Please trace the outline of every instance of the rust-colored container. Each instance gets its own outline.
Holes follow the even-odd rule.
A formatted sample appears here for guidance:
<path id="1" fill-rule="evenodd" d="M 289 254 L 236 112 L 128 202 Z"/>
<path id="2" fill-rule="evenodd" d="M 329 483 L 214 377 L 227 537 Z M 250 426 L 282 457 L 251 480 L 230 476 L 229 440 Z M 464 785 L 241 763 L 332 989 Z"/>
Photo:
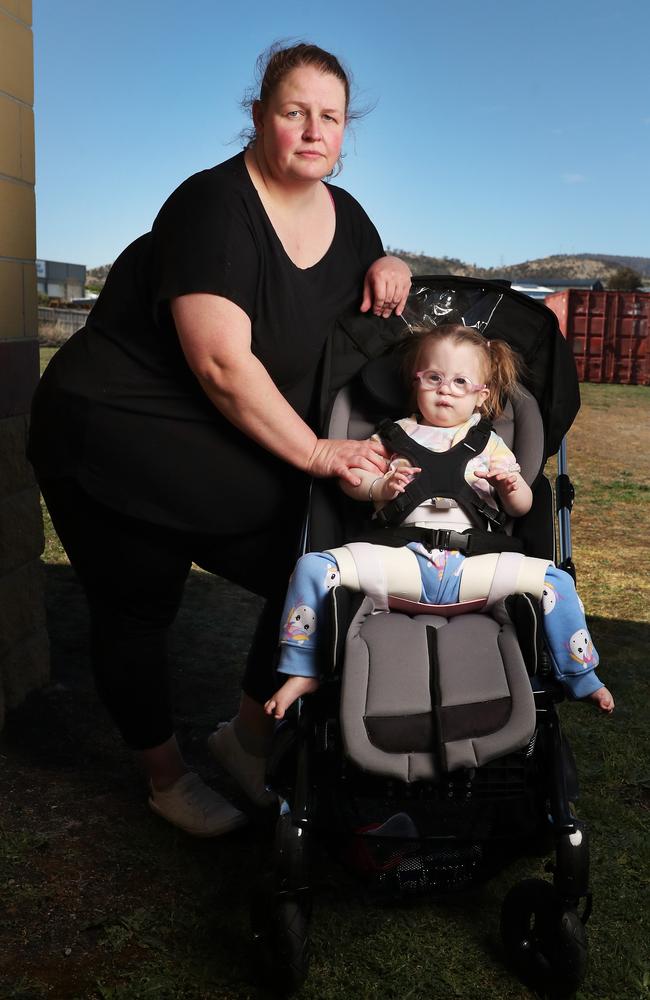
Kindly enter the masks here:
<path id="1" fill-rule="evenodd" d="M 557 316 L 561 330 L 572 347 L 580 381 L 650 385 L 650 293 L 637 292 L 570 290 L 546 296 L 545 303 Z"/>

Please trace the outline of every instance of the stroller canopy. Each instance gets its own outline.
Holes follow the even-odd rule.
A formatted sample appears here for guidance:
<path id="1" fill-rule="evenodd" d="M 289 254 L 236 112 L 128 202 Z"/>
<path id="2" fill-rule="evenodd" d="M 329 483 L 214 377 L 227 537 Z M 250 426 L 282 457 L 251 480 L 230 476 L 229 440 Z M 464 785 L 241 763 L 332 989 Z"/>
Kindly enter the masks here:
<path id="1" fill-rule="evenodd" d="M 340 318 L 333 340 L 336 344 L 331 359 L 329 391 L 334 391 L 355 375 L 367 361 L 384 354 L 406 337 L 415 325 L 434 327 L 449 323 L 459 323 L 473 327 L 490 339 L 503 339 L 523 357 L 525 368 L 522 380 L 539 405 L 545 432 L 545 453 L 547 457 L 557 452 L 578 411 L 580 403 L 576 366 L 570 349 L 560 331 L 555 314 L 541 303 L 513 290 L 505 283 L 447 275 L 414 277 L 412 289 L 403 317 L 384 320 L 352 311 Z M 405 395 L 398 368 L 381 358 L 368 366 L 363 376 L 375 395 L 385 401 L 387 409 L 402 413 Z"/>

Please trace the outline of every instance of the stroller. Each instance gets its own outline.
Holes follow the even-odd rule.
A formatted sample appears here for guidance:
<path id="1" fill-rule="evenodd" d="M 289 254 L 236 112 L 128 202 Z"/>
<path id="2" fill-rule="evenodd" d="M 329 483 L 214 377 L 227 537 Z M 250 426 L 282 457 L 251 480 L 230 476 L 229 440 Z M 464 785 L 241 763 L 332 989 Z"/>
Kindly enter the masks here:
<path id="1" fill-rule="evenodd" d="M 506 956 L 524 982 L 553 997 L 570 996 L 585 977 L 587 950 L 585 927 L 591 910 L 587 829 L 572 811 L 579 794 L 574 757 L 559 724 L 556 706 L 564 697 L 542 643 L 538 601 L 528 595 L 505 596 L 485 614 L 480 601 L 454 610 L 389 599 L 390 613 L 377 613 L 371 597 L 337 586 L 332 591 L 331 637 L 322 643 L 321 686 L 316 694 L 299 701 L 292 716 L 278 725 L 267 778 L 281 798 L 270 871 L 263 877 L 252 902 L 253 935 L 270 978 L 284 994 L 296 991 L 306 978 L 312 890 L 308 855 L 316 837 L 324 839 L 379 898 L 434 897 L 471 887 L 520 854 L 555 850 L 551 881 L 529 878 L 514 885 L 502 903 L 501 933 Z M 448 276 L 416 277 L 403 319 L 390 321 L 394 339 L 408 332 L 403 325 L 461 323 L 508 342 L 522 355 L 526 366 L 525 387 L 493 426 L 515 453 L 535 498 L 530 513 L 507 527 L 528 555 L 554 560 L 572 574 L 569 515 L 574 494 L 566 472 L 564 437 L 580 405 L 574 362 L 549 309 L 500 283 Z M 404 416 L 406 406 L 396 350 L 382 342 L 375 352 L 384 350 L 338 391 L 328 414 L 329 437 L 367 438 L 384 418 Z M 313 483 L 303 550 L 326 550 L 364 534 L 365 505 L 348 500 L 331 480 Z M 543 473 L 546 458 L 560 450 L 555 513 L 551 485 Z M 342 321 L 355 344 L 368 318 L 357 316 Z"/>

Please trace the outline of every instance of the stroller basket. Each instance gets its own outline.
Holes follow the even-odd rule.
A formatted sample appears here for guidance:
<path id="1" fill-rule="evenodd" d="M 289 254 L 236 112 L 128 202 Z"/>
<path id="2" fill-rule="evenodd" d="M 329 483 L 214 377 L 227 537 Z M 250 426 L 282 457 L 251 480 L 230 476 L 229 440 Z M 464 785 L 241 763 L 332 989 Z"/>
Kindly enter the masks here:
<path id="1" fill-rule="evenodd" d="M 477 843 L 459 845 L 457 841 L 435 842 L 418 836 L 414 826 L 414 836 L 400 836 L 382 832 L 396 823 L 403 828 L 412 824 L 406 813 L 398 813 L 379 828 L 375 826 L 356 831 L 346 845 L 342 853 L 344 863 L 364 878 L 370 891 L 391 900 L 462 889 L 472 884 L 477 879 L 483 858 L 483 847 Z"/>

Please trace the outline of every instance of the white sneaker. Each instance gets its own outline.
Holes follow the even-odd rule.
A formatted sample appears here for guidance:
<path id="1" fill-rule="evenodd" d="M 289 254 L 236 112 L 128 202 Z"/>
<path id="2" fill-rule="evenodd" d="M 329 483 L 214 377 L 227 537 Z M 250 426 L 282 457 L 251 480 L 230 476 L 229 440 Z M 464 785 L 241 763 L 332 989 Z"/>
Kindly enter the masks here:
<path id="1" fill-rule="evenodd" d="M 167 789 L 163 791 L 152 788 L 148 803 L 151 809 L 169 822 L 192 835 L 200 837 L 214 837 L 227 833 L 244 825 L 248 822 L 246 815 L 211 788 L 195 772 L 188 772 Z"/>
<path id="2" fill-rule="evenodd" d="M 266 757 L 254 755 L 243 748 L 236 734 L 233 721 L 221 723 L 215 732 L 210 735 L 207 742 L 209 749 L 217 761 L 235 780 L 250 800 L 258 807 L 267 807 L 277 803 L 277 795 L 268 789 L 265 783 Z"/>

